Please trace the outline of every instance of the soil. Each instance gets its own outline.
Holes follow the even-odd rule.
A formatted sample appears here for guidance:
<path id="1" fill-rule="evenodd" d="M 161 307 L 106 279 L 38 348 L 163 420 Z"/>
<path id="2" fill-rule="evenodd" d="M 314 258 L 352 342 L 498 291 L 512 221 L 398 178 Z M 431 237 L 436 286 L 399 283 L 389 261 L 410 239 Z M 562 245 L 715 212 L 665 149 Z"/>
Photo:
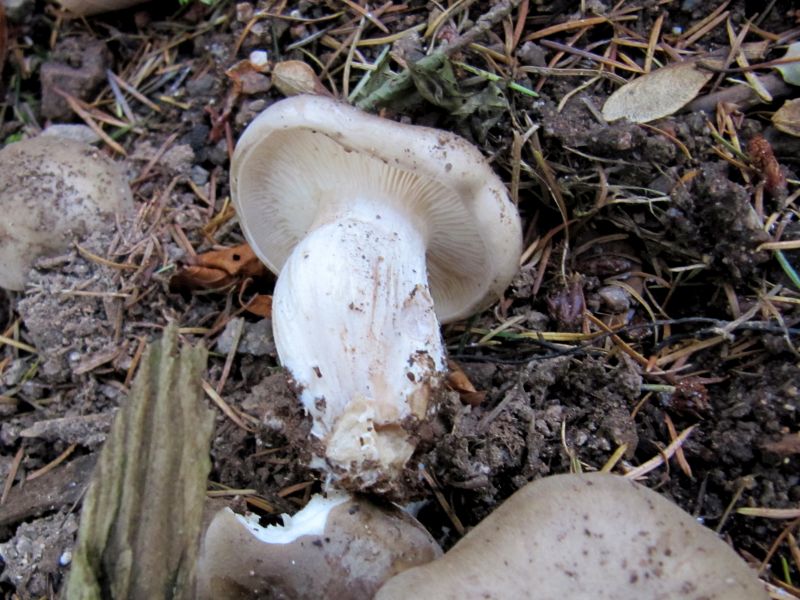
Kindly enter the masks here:
<path id="1" fill-rule="evenodd" d="M 800 291 L 790 275 L 799 266 L 797 244 L 783 250 L 787 269 L 762 242 L 800 240 L 797 212 L 799 168 L 797 140 L 773 128 L 769 117 L 783 99 L 745 111 L 679 112 L 648 125 L 598 120 L 599 108 L 620 83 L 595 76 L 598 62 L 566 52 L 557 66 L 583 70 L 579 76 L 546 76 L 521 68 L 547 65 L 578 29 L 567 29 L 527 42 L 528 33 L 581 18 L 580 4 L 599 14 L 611 14 L 612 2 L 530 2 L 527 23 L 507 62 L 472 48 L 453 58 L 484 69 L 506 68 L 519 85 L 539 91 L 535 99 L 456 68 L 459 95 L 481 97 L 474 111 L 458 113 L 414 95 L 383 108 L 385 117 L 454 130 L 477 144 L 517 195 L 528 249 L 521 270 L 499 303 L 468 321 L 443 327 L 449 353 L 482 396 L 443 392 L 436 416 L 423 429 L 413 468 L 426 473 L 409 487 L 421 521 L 446 549 L 515 491 L 532 479 L 577 469 L 625 472 L 659 457 L 680 433 L 692 428 L 677 452 L 640 478 L 723 536 L 770 583 L 797 595 L 800 572 L 787 531 L 797 534 L 798 521 L 738 514 L 737 508 L 796 509 L 800 506 L 800 351 Z M 157 337 L 167 321 L 178 321 L 185 343 L 206 343 L 211 350 L 206 382 L 224 381 L 222 396 L 252 427 L 244 429 L 219 410 L 212 447 L 212 486 L 255 490 L 265 519 L 296 510 L 321 488 L 320 475 L 308 467 L 310 425 L 287 374 L 278 364 L 269 321 L 241 310 L 241 298 L 271 291 L 275 279 L 268 275 L 243 288 L 240 279 L 215 290 L 177 290 L 171 279 L 198 254 L 244 242 L 228 204 L 230 147 L 253 116 L 282 96 L 266 72 L 225 73 L 255 50 L 266 50 L 272 62 L 291 59 L 332 66 L 322 84 L 341 90 L 346 51 L 337 54 L 319 32 L 343 44 L 362 17 L 342 2 L 153 3 L 84 20 L 62 19 L 53 5 L 31 0 L 0 22 L 0 70 L 0 144 L 36 135 L 50 123 L 99 123 L 127 153 L 122 157 L 92 131 L 77 129 L 120 163 L 132 184 L 138 213 L 57 256 L 38 259 L 25 292 L 0 291 L 0 478 L 7 485 L 0 508 L 0 590 L 9 598 L 57 597 L 68 571 L 82 493 L 117 406 L 124 402 L 143 344 Z M 790 0 L 778 0 L 761 16 L 762 2 L 728 2 L 729 22 L 736 33 L 757 16 L 745 42 L 767 41 L 765 61 L 781 57 L 783 45 L 799 38 L 800 17 Z M 639 3 L 624 34 L 647 43 L 654 26 L 672 43 L 708 16 L 714 8 L 689 0 Z M 425 24 L 437 12 L 433 2 L 412 1 L 380 14 L 386 33 L 366 18 L 362 38 L 377 38 Z M 747 150 L 752 139 L 768 140 L 783 185 L 775 185 Z M 446 20 L 438 41 L 461 34 L 495 3 L 477 1 L 464 16 Z M 695 53 L 727 51 L 729 40 L 722 21 L 688 46 Z M 601 56 L 613 30 L 598 25 L 570 43 Z M 502 57 L 509 28 L 498 24 L 478 42 Z M 413 60 L 427 44 L 415 33 L 396 45 L 397 57 Z M 385 45 L 361 45 L 359 61 L 375 62 Z M 135 94 L 106 75 L 106 67 L 139 91 Z M 56 87 L 83 102 L 80 116 Z M 642 48 L 616 46 L 642 64 Z M 710 133 L 710 125 L 725 128 L 726 145 Z M 63 454 L 63 462 L 37 473 Z M 736 84 L 723 76 L 720 90 Z M 743 152 L 729 152 L 733 138 Z"/>

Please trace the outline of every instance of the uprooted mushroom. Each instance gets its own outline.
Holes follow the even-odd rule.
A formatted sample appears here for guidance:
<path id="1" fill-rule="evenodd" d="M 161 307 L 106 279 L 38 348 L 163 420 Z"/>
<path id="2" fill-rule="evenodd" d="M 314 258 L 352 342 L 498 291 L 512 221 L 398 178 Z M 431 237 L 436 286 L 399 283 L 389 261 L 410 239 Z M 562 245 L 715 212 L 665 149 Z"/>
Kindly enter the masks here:
<path id="1" fill-rule="evenodd" d="M 201 600 L 221 599 L 290 598 L 295 600 L 350 599 L 370 599 L 384 581 L 405 569 L 431 561 L 441 555 L 441 549 L 424 528 L 412 517 L 398 508 L 390 506 L 380 507 L 362 498 L 354 498 L 340 492 L 326 497 L 314 496 L 304 509 L 293 516 L 283 515 L 284 524 L 262 527 L 255 516 L 240 516 L 226 508 L 217 513 L 206 531 L 197 570 L 197 597 Z"/>
<path id="2" fill-rule="evenodd" d="M 278 355 L 297 383 L 303 405 L 313 420 L 315 464 L 341 487 L 385 492 L 395 486 L 415 448 L 414 426 L 425 419 L 445 368 L 445 353 L 438 324 L 472 315 L 495 301 L 516 272 L 521 246 L 520 219 L 502 184 L 477 149 L 463 139 L 443 131 L 398 123 L 364 113 L 327 97 L 299 96 L 273 104 L 252 122 L 239 140 L 232 160 L 231 191 L 245 236 L 263 262 L 279 276 L 273 297 L 273 319 Z"/>
<path id="3" fill-rule="evenodd" d="M 474 600 L 488 598 L 572 599 L 655 600 L 702 598 L 709 600 L 766 600 L 768 594 L 756 575 L 727 544 L 666 498 L 623 477 L 603 474 L 549 476 L 521 488 L 438 560 L 406 571 L 390 579 L 375 596 L 375 600 L 401 600 L 423 598 Z"/>

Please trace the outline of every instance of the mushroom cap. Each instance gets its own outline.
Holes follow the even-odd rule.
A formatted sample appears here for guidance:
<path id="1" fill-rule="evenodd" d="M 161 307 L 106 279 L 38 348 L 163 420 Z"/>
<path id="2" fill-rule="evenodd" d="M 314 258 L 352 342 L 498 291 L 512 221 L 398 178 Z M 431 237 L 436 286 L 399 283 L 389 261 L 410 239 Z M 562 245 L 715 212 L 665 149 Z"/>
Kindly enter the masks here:
<path id="1" fill-rule="evenodd" d="M 409 598 L 463 599 L 528 598 L 535 600 L 588 599 L 641 600 L 693 599 L 720 600 L 767 600 L 767 593 L 755 574 L 726 543 L 670 501 L 648 489 L 619 476 L 600 474 L 548 476 L 520 489 L 436 562 L 405 571 L 387 582 L 375 596 L 375 600 L 405 600 Z"/>
<path id="2" fill-rule="evenodd" d="M 116 164 L 91 146 L 65 138 L 48 136 L 34 138 L 10 144 L 0 151 L 0 211 L 3 215 L 0 225 L 0 287 L 13 290 L 23 290 L 31 265 L 37 257 L 64 251 L 74 238 L 85 236 L 97 228 L 113 226 L 115 213 L 134 208 L 131 191 Z"/>
<path id="3" fill-rule="evenodd" d="M 289 519 L 285 527 L 263 527 L 226 509 L 218 512 L 207 529 L 197 568 L 198 600 L 235 599 L 280 599 L 307 600 L 370 599 L 384 581 L 407 568 L 433 560 L 441 555 L 441 550 L 427 531 L 412 517 L 394 506 L 379 507 L 361 498 L 348 498 L 343 495 L 336 499 L 313 498 L 307 507 Z"/>
<path id="4" fill-rule="evenodd" d="M 296 244 L 316 226 L 345 211 L 348 201 L 357 198 L 390 203 L 411 217 L 425 234 L 429 286 L 438 318 L 444 322 L 463 318 L 493 303 L 516 273 L 521 249 L 521 223 L 503 185 L 478 150 L 467 141 L 451 133 L 430 128 L 408 125 L 371 115 L 328 97 L 301 95 L 272 104 L 249 125 L 237 143 L 231 166 L 232 195 L 246 238 L 262 261 L 277 274 Z"/>

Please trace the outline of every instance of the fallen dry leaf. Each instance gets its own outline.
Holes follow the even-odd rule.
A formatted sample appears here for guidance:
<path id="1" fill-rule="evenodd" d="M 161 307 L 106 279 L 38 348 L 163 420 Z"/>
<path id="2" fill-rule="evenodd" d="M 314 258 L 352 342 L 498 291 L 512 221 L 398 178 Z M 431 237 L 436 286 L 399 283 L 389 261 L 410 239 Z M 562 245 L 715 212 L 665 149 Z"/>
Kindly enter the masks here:
<path id="1" fill-rule="evenodd" d="M 458 364 L 448 359 L 447 363 L 449 370 L 447 377 L 447 383 L 451 389 L 459 393 L 462 403 L 472 406 L 478 406 L 483 402 L 486 396 L 486 392 L 482 392 L 477 390 L 463 371 Z"/>
<path id="2" fill-rule="evenodd" d="M 195 257 L 192 264 L 181 268 L 170 280 L 170 288 L 174 291 L 180 291 L 205 290 L 225 287 L 241 279 L 264 277 L 267 273 L 266 267 L 262 264 L 248 244 L 242 244 L 235 247 L 207 252 Z"/>
<path id="3" fill-rule="evenodd" d="M 272 318 L 272 296 L 265 294 L 258 294 L 245 304 L 243 304 L 244 308 L 248 313 L 265 318 Z"/>
<path id="4" fill-rule="evenodd" d="M 786 101 L 772 116 L 772 121 L 776 128 L 783 132 L 796 137 L 800 137 L 800 97 Z"/>
<path id="5" fill-rule="evenodd" d="M 280 62 L 274 65 L 272 73 L 272 79 L 275 86 L 286 96 L 292 96 L 300 94 L 310 94 L 326 96 L 331 96 L 330 92 L 326 89 L 312 68 L 307 64 L 298 60 L 290 60 Z"/>
<path id="6" fill-rule="evenodd" d="M 602 112 L 604 118 L 609 122 L 624 118 L 636 123 L 644 123 L 671 115 L 695 98 L 705 84 L 714 74 L 710 71 L 700 69 L 695 62 L 685 61 L 656 70 L 627 83 L 614 92 L 605 102 Z"/>

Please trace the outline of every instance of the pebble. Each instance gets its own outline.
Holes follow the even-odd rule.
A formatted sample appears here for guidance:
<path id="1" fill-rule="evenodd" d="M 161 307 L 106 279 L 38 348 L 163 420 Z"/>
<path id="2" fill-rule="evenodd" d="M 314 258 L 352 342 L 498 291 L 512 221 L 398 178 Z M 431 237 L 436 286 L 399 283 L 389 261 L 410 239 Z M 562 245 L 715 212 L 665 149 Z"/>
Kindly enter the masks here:
<path id="1" fill-rule="evenodd" d="M 627 291 L 620 287 L 613 285 L 601 287 L 597 292 L 607 307 L 615 313 L 620 313 L 626 311 L 630 306 L 631 299 Z"/>
<path id="2" fill-rule="evenodd" d="M 190 175 L 192 182 L 199 186 L 203 186 L 208 182 L 209 178 L 209 171 L 199 165 L 194 165 L 191 169 Z"/>
<path id="3" fill-rule="evenodd" d="M 275 353 L 275 349 L 271 319 L 262 319 L 256 322 L 248 322 L 241 318 L 233 318 L 227 324 L 217 341 L 217 348 L 219 352 L 227 355 L 231 349 L 238 329 L 242 326 L 242 334 L 237 349 L 237 353 L 258 356 L 270 355 Z"/>
<path id="4" fill-rule="evenodd" d="M 5 8 L 5 12 L 9 19 L 16 22 L 22 21 L 27 14 L 33 12 L 35 2 L 32 0 L 2 0 Z"/>
<path id="5" fill-rule="evenodd" d="M 100 141 L 100 136 L 93 131 L 90 127 L 82 124 L 62 124 L 51 124 L 44 129 L 41 134 L 43 136 L 52 136 L 64 138 L 88 144 L 94 144 Z"/>

